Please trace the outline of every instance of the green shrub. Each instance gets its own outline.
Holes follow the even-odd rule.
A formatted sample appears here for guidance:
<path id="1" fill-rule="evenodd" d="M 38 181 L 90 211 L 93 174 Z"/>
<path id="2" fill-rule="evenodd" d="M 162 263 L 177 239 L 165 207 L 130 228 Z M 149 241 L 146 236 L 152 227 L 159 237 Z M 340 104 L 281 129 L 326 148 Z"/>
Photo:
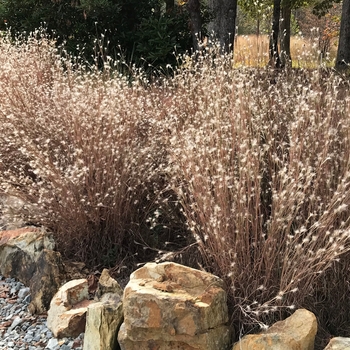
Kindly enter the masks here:
<path id="1" fill-rule="evenodd" d="M 152 16 L 143 20 L 140 26 L 140 30 L 137 34 L 136 54 L 144 60 L 146 65 L 145 68 L 149 65 L 156 68 L 166 69 L 167 65 L 175 66 L 177 63 L 176 59 L 178 55 L 190 50 L 192 43 L 191 34 L 188 28 L 189 18 L 187 11 L 180 9 L 169 14 L 165 14 L 162 16 Z"/>

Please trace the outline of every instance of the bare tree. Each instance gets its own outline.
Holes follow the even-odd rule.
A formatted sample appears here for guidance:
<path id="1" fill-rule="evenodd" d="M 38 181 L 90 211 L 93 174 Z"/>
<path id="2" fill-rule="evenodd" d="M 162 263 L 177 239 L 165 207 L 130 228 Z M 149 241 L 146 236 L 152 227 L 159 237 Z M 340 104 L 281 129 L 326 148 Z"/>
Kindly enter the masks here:
<path id="1" fill-rule="evenodd" d="M 291 59 L 290 46 L 291 26 L 291 22 L 292 0 L 283 0 L 281 6 L 281 14 L 282 16 L 280 24 L 281 36 L 280 40 L 281 50 L 281 66 L 283 67 L 287 66 L 291 66 Z"/>
<path id="2" fill-rule="evenodd" d="M 350 0 L 343 0 L 342 11 L 340 30 L 339 39 L 338 49 L 336 63 L 336 69 L 340 70 L 349 68 L 350 60 Z"/>
<path id="3" fill-rule="evenodd" d="M 280 20 L 281 4 L 281 0 L 274 0 L 273 5 L 273 10 L 272 29 L 269 46 L 270 56 L 270 64 L 274 67 L 279 68 L 281 67 L 281 63 L 278 50 L 279 25 Z"/>
<path id="4" fill-rule="evenodd" d="M 188 0 L 187 4 L 187 8 L 189 12 L 191 21 L 190 26 L 192 37 L 193 43 L 193 47 L 194 51 L 199 51 L 200 47 L 201 35 L 201 24 L 200 4 L 200 0 Z"/>
<path id="5" fill-rule="evenodd" d="M 209 29 L 213 31 L 216 38 L 219 42 L 224 52 L 229 52 L 233 50 L 235 33 L 235 26 L 237 10 L 237 0 L 208 0 L 209 7 L 214 14 L 214 18 Z"/>

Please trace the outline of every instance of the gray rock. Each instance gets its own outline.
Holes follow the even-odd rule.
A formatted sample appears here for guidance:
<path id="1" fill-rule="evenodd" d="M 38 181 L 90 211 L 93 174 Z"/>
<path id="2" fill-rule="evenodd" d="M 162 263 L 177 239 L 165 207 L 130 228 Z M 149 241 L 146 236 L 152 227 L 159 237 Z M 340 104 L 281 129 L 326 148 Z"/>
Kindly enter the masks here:
<path id="1" fill-rule="evenodd" d="M 30 294 L 30 289 L 27 287 L 23 288 L 18 291 L 18 298 L 23 299 Z"/>
<path id="2" fill-rule="evenodd" d="M 29 304 L 31 301 L 31 295 L 30 294 L 26 296 L 23 300 L 23 301 L 25 304 Z"/>
<path id="3" fill-rule="evenodd" d="M 35 342 L 39 342 L 41 339 L 41 335 L 40 334 L 36 334 L 33 339 Z"/>
<path id="4" fill-rule="evenodd" d="M 46 333 L 46 337 L 47 339 L 51 339 L 53 336 L 52 332 L 51 331 L 47 331 Z"/>
<path id="5" fill-rule="evenodd" d="M 59 349 L 59 344 L 57 339 L 55 338 L 51 338 L 48 342 L 45 349 L 55 350 Z"/>
<path id="6" fill-rule="evenodd" d="M 63 344 L 60 348 L 60 350 L 71 350 L 71 347 L 65 344 Z"/>
<path id="7" fill-rule="evenodd" d="M 24 342 L 31 343 L 33 340 L 33 336 L 27 334 L 24 338 L 23 337 Z"/>
<path id="8" fill-rule="evenodd" d="M 6 321 L 10 320 L 13 316 L 12 312 L 11 314 L 8 314 L 5 318 Z"/>
<path id="9" fill-rule="evenodd" d="M 9 326 L 9 331 L 12 331 L 16 327 L 22 323 L 22 319 L 20 317 L 16 317 L 13 321 L 10 327 Z"/>

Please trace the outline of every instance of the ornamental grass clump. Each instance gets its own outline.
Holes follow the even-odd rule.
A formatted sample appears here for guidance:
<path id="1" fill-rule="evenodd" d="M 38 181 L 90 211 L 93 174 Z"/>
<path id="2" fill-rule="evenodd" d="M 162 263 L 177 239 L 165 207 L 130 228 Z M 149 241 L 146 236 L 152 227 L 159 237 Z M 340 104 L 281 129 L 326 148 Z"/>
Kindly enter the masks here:
<path id="1" fill-rule="evenodd" d="M 45 38 L 38 39 L 33 35 L 26 42 L 22 41 L 14 44 L 5 38 L 1 42 L 0 62 L 2 67 L 0 74 L 0 122 L 2 129 L 0 137 L 0 183 L 1 193 L 22 199 L 25 204 L 17 213 L 25 223 L 45 226 L 55 233 L 59 249 L 66 257 L 87 262 L 91 267 L 103 264 L 112 266 L 138 252 L 128 244 L 135 246 L 134 239 L 142 246 L 154 241 L 152 237 L 147 237 L 150 227 L 146 220 L 158 208 L 156 195 L 161 180 L 157 171 L 157 163 L 161 161 L 164 153 L 157 139 L 157 131 L 153 124 L 153 110 L 158 98 L 146 92 L 138 81 L 131 83 L 122 77 L 113 78 L 93 67 L 87 67 L 67 58 L 62 58 L 53 44 Z"/>
<path id="2" fill-rule="evenodd" d="M 264 328 L 299 307 L 317 308 L 309 296 L 321 292 L 320 288 L 326 271 L 339 268 L 339 260 L 350 248 L 350 222 L 349 218 L 350 190 L 350 102 L 348 84 L 335 74 L 321 70 L 300 70 L 276 73 L 265 69 L 230 69 L 230 57 L 205 55 L 174 77 L 169 91 L 166 121 L 172 131 L 169 141 L 169 165 L 167 169 L 171 188 L 175 191 L 190 229 L 206 262 L 204 267 L 226 280 L 237 337 L 260 326 Z"/>

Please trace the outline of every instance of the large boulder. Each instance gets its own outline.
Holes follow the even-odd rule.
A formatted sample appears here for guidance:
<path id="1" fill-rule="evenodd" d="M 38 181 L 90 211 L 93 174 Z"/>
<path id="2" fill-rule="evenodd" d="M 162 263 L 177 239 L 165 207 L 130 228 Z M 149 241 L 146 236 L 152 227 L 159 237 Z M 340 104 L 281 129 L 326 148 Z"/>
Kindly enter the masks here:
<path id="1" fill-rule="evenodd" d="M 54 250 L 55 246 L 53 238 L 43 229 L 35 227 L 25 227 L 20 229 L 5 231 L 0 231 L 0 272 L 5 276 L 10 275 L 20 280 L 25 284 L 29 283 L 36 269 L 36 263 L 41 253 L 45 249 Z"/>
<path id="2" fill-rule="evenodd" d="M 40 314 L 45 312 L 49 309 L 52 298 L 58 290 L 62 283 L 65 275 L 64 266 L 62 262 L 60 253 L 52 250 L 44 249 L 41 253 L 36 263 L 36 270 L 29 284 L 31 295 L 31 302 L 27 309 L 33 314 Z"/>
<path id="3" fill-rule="evenodd" d="M 73 280 L 65 284 L 60 288 L 51 301 L 47 319 L 47 325 L 56 338 L 71 337 L 76 337 L 80 334 L 85 331 L 86 317 L 87 308 L 93 301 L 89 300 L 88 283 L 86 279 L 81 279 L 77 280 Z"/>
<path id="4" fill-rule="evenodd" d="M 315 337 L 317 330 L 317 321 L 315 315 L 307 310 L 303 309 L 298 309 L 294 314 L 283 321 L 280 321 L 271 326 L 266 332 L 260 334 L 248 335 L 244 336 L 241 340 L 234 345 L 233 350 L 263 350 L 267 349 L 276 350 L 314 350 L 314 345 Z"/>
<path id="5" fill-rule="evenodd" d="M 342 337 L 335 337 L 333 338 L 332 338 L 324 350 L 346 350 L 350 349 L 350 338 Z"/>
<path id="6" fill-rule="evenodd" d="M 123 291 L 116 280 L 115 280 L 109 275 L 108 270 L 104 269 L 100 277 L 95 295 L 95 303 L 89 305 L 87 311 L 85 335 L 84 336 L 84 346 L 83 350 L 115 350 L 119 349 L 117 338 L 118 331 L 123 320 L 123 316 L 122 299 Z"/>
<path id="7" fill-rule="evenodd" d="M 129 282 L 124 291 L 123 299 L 124 321 L 118 335 L 118 340 L 122 350 L 150 349 L 165 350 L 200 350 L 223 350 L 228 348 L 230 340 L 229 329 L 227 325 L 228 320 L 227 299 L 223 281 L 217 277 L 205 272 L 200 271 L 174 263 L 167 262 L 161 264 L 149 263 L 131 274 Z"/>
<path id="8" fill-rule="evenodd" d="M 5 276 L 10 276 L 16 278 L 26 285 L 30 287 L 32 301 L 29 310 L 33 313 L 42 313 L 47 311 L 51 299 L 58 289 L 65 277 L 64 268 L 60 254 L 54 250 L 55 244 L 52 236 L 43 229 L 35 227 L 25 227 L 20 229 L 5 231 L 0 231 L 0 273 Z"/>

